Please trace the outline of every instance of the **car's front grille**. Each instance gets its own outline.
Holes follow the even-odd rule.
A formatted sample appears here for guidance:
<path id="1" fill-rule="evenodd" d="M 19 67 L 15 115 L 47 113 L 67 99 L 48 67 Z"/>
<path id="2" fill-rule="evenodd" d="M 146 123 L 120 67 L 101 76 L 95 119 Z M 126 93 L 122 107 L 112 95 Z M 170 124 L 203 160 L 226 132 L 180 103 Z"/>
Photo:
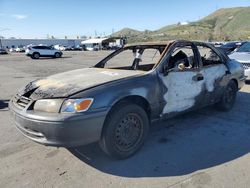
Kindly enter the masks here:
<path id="1" fill-rule="evenodd" d="M 13 102 L 19 106 L 19 107 L 24 108 L 29 104 L 31 100 L 29 98 L 22 96 L 18 94 L 14 96 Z"/>
<path id="2" fill-rule="evenodd" d="M 242 64 L 244 69 L 249 69 L 250 67 L 250 63 L 240 63 Z"/>

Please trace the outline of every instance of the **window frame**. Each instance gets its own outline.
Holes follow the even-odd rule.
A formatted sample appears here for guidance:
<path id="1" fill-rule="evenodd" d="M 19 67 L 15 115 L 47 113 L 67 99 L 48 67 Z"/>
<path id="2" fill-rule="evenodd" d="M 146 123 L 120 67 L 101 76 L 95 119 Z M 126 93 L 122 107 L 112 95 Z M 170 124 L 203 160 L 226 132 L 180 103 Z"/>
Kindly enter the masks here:
<path id="1" fill-rule="evenodd" d="M 95 65 L 94 66 L 94 67 L 99 68 L 105 68 L 106 63 L 115 56 L 119 54 L 120 53 L 121 53 L 126 50 L 133 50 L 134 48 L 138 48 L 138 49 L 140 48 L 144 50 L 149 49 L 154 49 L 159 50 L 160 55 L 160 59 L 159 57 L 157 64 L 156 62 L 152 69 L 153 71 L 156 67 L 156 65 L 158 65 L 162 58 L 165 53 L 165 48 L 166 50 L 167 45 L 163 44 L 164 45 L 138 45 L 130 46 L 126 46 L 117 50 L 110 54 Z M 132 67 L 132 64 L 131 65 Z"/>
<path id="2" fill-rule="evenodd" d="M 200 64 L 199 57 L 198 59 L 199 54 L 198 50 L 196 46 L 193 42 L 185 41 L 179 41 L 181 42 L 177 42 L 171 45 L 167 53 L 166 58 L 163 63 L 163 74 L 165 71 L 178 72 L 188 72 L 192 71 L 192 72 L 196 71 L 200 71 L 199 70 L 201 66 Z M 169 66 L 169 61 L 173 53 L 176 48 L 187 47 L 185 46 L 190 46 L 193 51 L 194 57 L 194 68 L 181 70 L 171 70 Z"/>
<path id="3" fill-rule="evenodd" d="M 239 47 L 239 49 L 235 52 L 244 53 L 249 53 L 250 51 L 250 42 L 246 42 L 246 43 Z M 248 47 L 249 45 L 249 51 L 240 51 L 241 49 L 245 47 L 246 45 Z"/>
<path id="4" fill-rule="evenodd" d="M 203 62 L 201 58 L 202 58 L 202 57 L 199 50 L 199 46 L 201 46 L 207 48 L 208 48 L 214 52 L 220 59 L 221 64 L 226 64 L 223 62 L 225 62 L 222 56 L 212 47 L 204 43 L 200 43 L 196 45 L 198 53 L 199 53 L 199 60 L 202 68 L 205 67 L 210 67 L 218 65 L 221 65 L 219 64 L 215 64 L 205 65 L 204 67 Z"/>

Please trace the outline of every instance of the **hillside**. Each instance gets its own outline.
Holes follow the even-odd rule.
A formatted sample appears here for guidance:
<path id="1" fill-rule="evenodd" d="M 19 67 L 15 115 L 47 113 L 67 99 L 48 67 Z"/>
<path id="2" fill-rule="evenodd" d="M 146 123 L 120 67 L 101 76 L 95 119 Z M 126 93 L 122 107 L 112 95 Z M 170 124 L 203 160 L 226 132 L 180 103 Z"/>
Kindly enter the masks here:
<path id="1" fill-rule="evenodd" d="M 123 28 L 123 29 L 113 34 L 113 36 L 137 36 L 143 33 L 140 31 L 129 28 Z"/>
<path id="2" fill-rule="evenodd" d="M 181 39 L 204 40 L 245 40 L 250 39 L 250 7 L 238 7 L 236 8 L 232 8 L 220 9 L 200 20 L 195 22 L 191 22 L 186 25 L 177 24 L 171 25 L 166 26 L 154 31 L 139 31 L 127 28 L 123 29 L 118 32 L 113 34 L 113 36 L 124 36 L 128 37 L 128 42 L 143 41 L 162 40 Z"/>

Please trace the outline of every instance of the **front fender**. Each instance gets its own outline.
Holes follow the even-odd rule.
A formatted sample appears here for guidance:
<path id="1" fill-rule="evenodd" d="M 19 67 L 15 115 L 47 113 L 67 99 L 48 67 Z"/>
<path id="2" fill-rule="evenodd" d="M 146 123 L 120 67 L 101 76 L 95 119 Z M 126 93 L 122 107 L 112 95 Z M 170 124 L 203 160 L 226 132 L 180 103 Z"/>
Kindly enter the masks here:
<path id="1" fill-rule="evenodd" d="M 94 98 L 94 102 L 89 110 L 95 110 L 101 108 L 110 108 L 116 103 L 120 100 L 126 97 L 131 96 L 138 96 L 142 97 L 147 100 L 150 105 L 153 108 L 157 108 L 155 107 L 159 102 L 159 98 L 160 92 L 158 80 L 155 73 L 151 73 L 149 74 L 141 75 L 141 76 L 124 79 L 104 84 L 101 85 L 88 90 L 83 91 L 70 97 L 71 98 Z"/>

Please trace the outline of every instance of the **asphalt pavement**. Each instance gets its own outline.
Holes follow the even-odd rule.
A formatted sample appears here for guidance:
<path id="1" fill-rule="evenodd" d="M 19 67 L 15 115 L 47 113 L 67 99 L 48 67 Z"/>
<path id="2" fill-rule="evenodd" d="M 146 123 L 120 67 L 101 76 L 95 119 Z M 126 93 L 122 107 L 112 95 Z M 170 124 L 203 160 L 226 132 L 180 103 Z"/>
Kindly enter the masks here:
<path id="1" fill-rule="evenodd" d="M 250 187 L 250 89 L 250 85 L 245 85 L 238 94 L 235 106 L 230 112 L 221 112 L 209 107 L 168 120 L 154 123 L 151 127 L 149 136 L 143 148 L 131 158 L 124 160 L 112 160 L 101 151 L 96 143 L 72 149 L 48 147 L 32 142 L 19 133 L 15 127 L 10 113 L 8 109 L 8 103 L 10 99 L 17 91 L 21 87 L 33 80 L 64 71 L 91 66 L 107 55 L 110 51 L 101 51 L 99 52 L 65 52 L 63 58 L 57 59 L 44 58 L 37 60 L 33 60 L 23 54 L 0 55 L 0 118 L 1 122 L 0 137 L 0 187 L 78 187 L 95 188 L 109 187 L 113 188 L 122 187 L 131 187 L 152 188 L 156 187 L 191 188 L 205 187 L 246 188 Z"/>

